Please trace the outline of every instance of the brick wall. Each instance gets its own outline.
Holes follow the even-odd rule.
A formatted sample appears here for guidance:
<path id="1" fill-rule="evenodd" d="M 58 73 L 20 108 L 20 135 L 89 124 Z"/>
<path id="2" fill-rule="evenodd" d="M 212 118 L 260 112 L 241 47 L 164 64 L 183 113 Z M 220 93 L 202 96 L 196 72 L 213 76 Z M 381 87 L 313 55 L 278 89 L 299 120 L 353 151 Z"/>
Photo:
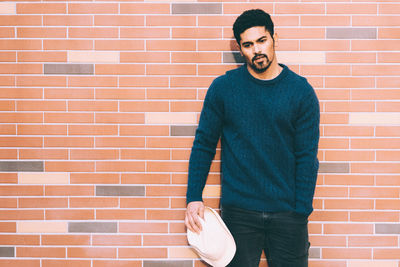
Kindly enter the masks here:
<path id="1" fill-rule="evenodd" d="M 232 37 L 231 26 L 236 16 L 246 9 L 260 7 L 273 14 L 279 36 L 278 60 L 306 77 L 315 88 L 321 103 L 321 137 L 319 157 L 321 164 L 315 200 L 315 211 L 310 218 L 311 250 L 310 267 L 400 267 L 400 101 L 400 40 L 400 4 L 395 0 L 331 0 L 327 1 L 307 0 L 207 2 L 169 1 L 38 1 L 0 2 L 0 197 L 0 266 L 48 267 L 169 266 L 187 267 L 203 265 L 188 246 L 183 225 L 188 158 L 198 117 L 207 88 L 213 78 L 240 64 L 241 60 Z M 219 154 L 218 152 L 204 193 L 207 205 L 217 208 L 219 192 Z"/>

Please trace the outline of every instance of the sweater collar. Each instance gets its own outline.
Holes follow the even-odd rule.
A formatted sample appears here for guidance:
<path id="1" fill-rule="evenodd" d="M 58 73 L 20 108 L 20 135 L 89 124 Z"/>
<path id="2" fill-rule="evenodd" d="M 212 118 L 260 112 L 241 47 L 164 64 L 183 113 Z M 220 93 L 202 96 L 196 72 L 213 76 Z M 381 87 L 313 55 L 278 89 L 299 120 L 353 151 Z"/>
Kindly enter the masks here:
<path id="1" fill-rule="evenodd" d="M 279 75 L 273 79 L 267 80 L 258 79 L 251 75 L 248 70 L 247 67 L 247 65 L 245 64 L 241 67 L 243 71 L 245 76 L 251 81 L 261 85 L 270 85 L 275 83 L 279 81 L 285 77 L 288 73 L 288 68 L 286 65 L 278 63 L 283 68 Z"/>

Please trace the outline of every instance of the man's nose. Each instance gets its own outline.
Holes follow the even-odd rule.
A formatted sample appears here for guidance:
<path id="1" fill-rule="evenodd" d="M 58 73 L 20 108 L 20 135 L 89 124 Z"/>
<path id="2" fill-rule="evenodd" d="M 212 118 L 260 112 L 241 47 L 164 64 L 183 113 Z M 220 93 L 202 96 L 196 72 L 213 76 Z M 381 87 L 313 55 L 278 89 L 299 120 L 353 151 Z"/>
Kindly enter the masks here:
<path id="1" fill-rule="evenodd" d="M 255 54 L 259 54 L 261 51 L 261 47 L 257 44 L 255 44 L 254 47 L 254 52 Z"/>

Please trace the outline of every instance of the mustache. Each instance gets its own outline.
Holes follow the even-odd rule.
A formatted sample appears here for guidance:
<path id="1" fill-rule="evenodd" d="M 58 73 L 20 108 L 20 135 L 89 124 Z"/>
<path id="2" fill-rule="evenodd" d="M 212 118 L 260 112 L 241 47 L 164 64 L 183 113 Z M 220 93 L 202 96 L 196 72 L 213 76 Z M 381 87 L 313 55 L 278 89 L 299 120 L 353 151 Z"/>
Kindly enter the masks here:
<path id="1" fill-rule="evenodd" d="M 253 63 L 257 58 L 264 57 L 268 60 L 268 56 L 265 54 L 256 54 L 252 59 Z"/>

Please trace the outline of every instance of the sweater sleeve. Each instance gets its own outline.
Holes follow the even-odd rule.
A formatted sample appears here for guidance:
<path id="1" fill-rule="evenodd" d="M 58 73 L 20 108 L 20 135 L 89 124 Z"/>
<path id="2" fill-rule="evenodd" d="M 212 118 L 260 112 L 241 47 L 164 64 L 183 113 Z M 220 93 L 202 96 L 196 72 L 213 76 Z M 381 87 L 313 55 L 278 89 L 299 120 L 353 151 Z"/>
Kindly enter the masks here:
<path id="1" fill-rule="evenodd" d="M 299 111 L 295 125 L 295 146 L 296 168 L 296 212 L 307 215 L 311 213 L 313 209 L 312 204 L 316 183 L 319 164 L 317 157 L 319 137 L 319 124 L 320 120 L 319 103 L 316 95 L 313 89 L 311 87 L 312 92 L 302 99 Z"/>
<path id="2" fill-rule="evenodd" d="M 216 147 L 222 131 L 223 111 L 223 101 L 217 96 L 218 87 L 221 86 L 218 80 L 214 80 L 207 92 L 203 105 L 198 126 L 193 144 L 189 161 L 187 196 L 187 203 L 194 201 L 202 201 L 202 194 L 208 175 L 211 164 L 216 152 Z"/>

